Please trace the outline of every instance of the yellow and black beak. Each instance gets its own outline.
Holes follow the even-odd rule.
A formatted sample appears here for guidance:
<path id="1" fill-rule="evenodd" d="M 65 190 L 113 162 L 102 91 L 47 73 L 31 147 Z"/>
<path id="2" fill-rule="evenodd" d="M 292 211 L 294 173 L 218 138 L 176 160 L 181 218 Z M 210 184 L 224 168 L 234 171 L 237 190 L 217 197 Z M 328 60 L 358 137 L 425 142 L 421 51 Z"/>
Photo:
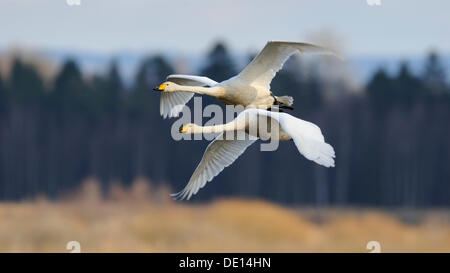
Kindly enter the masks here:
<path id="1" fill-rule="evenodd" d="M 157 87 L 153 88 L 154 91 L 164 91 L 167 86 L 167 84 L 162 84 Z"/>
<path id="2" fill-rule="evenodd" d="M 187 125 L 183 125 L 185 126 L 181 126 L 179 129 L 179 133 L 185 133 L 187 131 L 188 127 Z"/>

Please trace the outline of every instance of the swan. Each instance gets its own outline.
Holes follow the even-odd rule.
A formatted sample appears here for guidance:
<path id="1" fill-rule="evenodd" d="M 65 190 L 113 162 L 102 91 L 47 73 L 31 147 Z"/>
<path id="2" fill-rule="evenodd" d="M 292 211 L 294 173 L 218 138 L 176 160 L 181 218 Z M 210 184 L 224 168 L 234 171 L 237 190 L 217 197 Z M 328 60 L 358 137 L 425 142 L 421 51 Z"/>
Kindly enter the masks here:
<path id="1" fill-rule="evenodd" d="M 269 41 L 254 59 L 237 75 L 229 79 L 219 83 L 207 77 L 175 74 L 167 77 L 165 82 L 152 90 L 161 91 L 160 104 L 160 113 L 164 118 L 171 117 L 177 117 L 182 110 L 183 106 L 196 94 L 206 95 L 214 97 L 223 103 L 229 105 L 241 105 L 245 107 L 268 109 L 274 105 L 280 108 L 285 108 L 292 109 L 293 98 L 289 96 L 277 96 L 273 95 L 270 89 L 270 84 L 272 80 L 283 65 L 290 56 L 297 52 L 306 52 L 330 54 L 340 57 L 330 50 L 316 45 L 306 43 L 279 41 Z"/>
<path id="2" fill-rule="evenodd" d="M 232 121 L 223 125 L 205 126 L 201 126 L 191 123 L 184 126 L 180 129 L 180 133 L 189 134 L 197 134 L 220 133 L 208 146 L 201 160 L 190 179 L 188 183 L 182 191 L 170 195 L 176 199 L 186 199 L 188 200 L 217 175 L 226 167 L 230 165 L 254 142 L 258 139 L 283 141 L 288 140 L 293 140 L 299 152 L 309 160 L 326 167 L 334 167 L 335 152 L 332 146 L 324 141 L 324 137 L 319 127 L 311 122 L 302 120 L 286 113 L 269 111 L 262 109 L 251 108 L 243 111 Z M 267 122 L 266 128 L 276 128 L 273 130 L 261 130 L 263 123 L 260 122 Z M 231 139 L 227 136 L 223 135 L 229 132 L 235 136 Z M 239 131 L 244 137 L 239 140 L 236 136 Z M 260 120 L 264 117 L 264 121 Z"/>

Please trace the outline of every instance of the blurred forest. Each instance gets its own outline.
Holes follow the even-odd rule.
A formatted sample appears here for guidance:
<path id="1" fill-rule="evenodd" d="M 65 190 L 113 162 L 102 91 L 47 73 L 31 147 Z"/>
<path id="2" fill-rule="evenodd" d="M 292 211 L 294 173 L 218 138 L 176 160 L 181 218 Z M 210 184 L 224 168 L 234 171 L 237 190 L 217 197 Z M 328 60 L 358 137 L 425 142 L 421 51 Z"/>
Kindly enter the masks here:
<path id="1" fill-rule="evenodd" d="M 270 87 L 277 95 L 293 95 L 295 110 L 289 113 L 320 126 L 327 140 L 336 150 L 336 169 L 327 169 L 319 166 L 301 156 L 291 142 L 282 143 L 276 152 L 259 152 L 259 145 L 253 145 L 231 166 L 225 170 L 194 197 L 194 202 L 227 196 L 261 198 L 289 205 L 407 207 L 450 207 L 450 89 L 443 66 L 437 53 L 433 52 L 428 55 L 420 76 L 411 72 L 407 62 L 400 63 L 398 71 L 394 76 L 381 67 L 358 92 L 347 90 L 347 84 L 335 82 L 331 85 L 310 67 L 306 69 L 292 58 L 278 74 Z M 0 200 L 20 200 L 43 196 L 57 198 L 78 188 L 85 178 L 94 177 L 101 181 L 102 189 L 106 194 L 114 183 L 129 187 L 137 178 L 148 178 L 154 186 L 168 187 L 174 192 L 183 188 L 203 155 L 208 141 L 173 141 L 169 131 L 175 119 L 163 120 L 159 114 L 159 94 L 151 90 L 169 74 L 177 72 L 174 67 L 164 56 L 155 55 L 143 59 L 132 85 L 124 85 L 118 64 L 112 62 L 109 71 L 103 75 L 84 75 L 75 60 L 67 60 L 52 79 L 45 79 L 40 68 L 23 61 L 18 57 L 13 61 L 9 73 L 0 76 Z M 236 74 L 239 69 L 224 44 L 218 43 L 206 56 L 205 68 L 191 73 L 208 76 L 219 82 Z M 210 98 L 203 98 L 204 105 L 217 102 Z"/>

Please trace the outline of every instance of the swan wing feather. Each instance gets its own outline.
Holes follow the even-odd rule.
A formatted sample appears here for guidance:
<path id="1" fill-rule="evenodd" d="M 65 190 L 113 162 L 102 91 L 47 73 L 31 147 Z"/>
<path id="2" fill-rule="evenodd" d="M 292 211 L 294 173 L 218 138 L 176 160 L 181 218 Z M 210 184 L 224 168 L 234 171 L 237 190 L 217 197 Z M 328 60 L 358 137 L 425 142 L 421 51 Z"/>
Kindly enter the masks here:
<path id="1" fill-rule="evenodd" d="M 217 82 L 207 77 L 203 76 L 186 75 L 180 74 L 173 74 L 168 76 L 167 75 L 166 81 L 173 82 L 180 85 L 193 86 L 209 86 L 209 87 L 213 86 L 217 84 Z"/>
<path id="2" fill-rule="evenodd" d="M 246 140 L 226 140 L 222 133 L 215 138 L 208 146 L 201 161 L 194 172 L 185 188 L 181 192 L 170 195 L 176 199 L 186 199 L 188 200 L 202 188 L 225 168 L 232 164 L 255 140 L 246 135 Z"/>
<path id="3" fill-rule="evenodd" d="M 238 76 L 242 80 L 253 85 L 263 87 L 270 90 L 270 84 L 272 80 L 290 56 L 297 52 L 306 53 L 316 53 L 338 55 L 330 50 L 313 44 L 293 42 L 277 41 L 269 41 L 257 56 L 244 69 Z"/>

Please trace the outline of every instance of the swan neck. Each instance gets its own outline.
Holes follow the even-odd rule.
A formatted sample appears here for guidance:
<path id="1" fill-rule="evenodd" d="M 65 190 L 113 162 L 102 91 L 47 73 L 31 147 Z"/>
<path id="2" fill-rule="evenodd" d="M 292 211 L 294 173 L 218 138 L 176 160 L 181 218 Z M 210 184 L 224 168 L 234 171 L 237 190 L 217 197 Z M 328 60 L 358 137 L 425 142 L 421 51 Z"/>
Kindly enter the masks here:
<path id="1" fill-rule="evenodd" d="M 224 125 L 215 125 L 213 126 L 199 126 L 195 128 L 194 129 L 194 134 L 204 134 L 217 133 L 221 133 L 224 131 L 225 127 Z"/>
<path id="2" fill-rule="evenodd" d="M 217 97 L 221 96 L 222 92 L 222 88 L 218 86 L 209 87 L 193 86 L 182 86 L 182 91 L 190 92 L 199 94 L 213 96 L 213 97 Z"/>

